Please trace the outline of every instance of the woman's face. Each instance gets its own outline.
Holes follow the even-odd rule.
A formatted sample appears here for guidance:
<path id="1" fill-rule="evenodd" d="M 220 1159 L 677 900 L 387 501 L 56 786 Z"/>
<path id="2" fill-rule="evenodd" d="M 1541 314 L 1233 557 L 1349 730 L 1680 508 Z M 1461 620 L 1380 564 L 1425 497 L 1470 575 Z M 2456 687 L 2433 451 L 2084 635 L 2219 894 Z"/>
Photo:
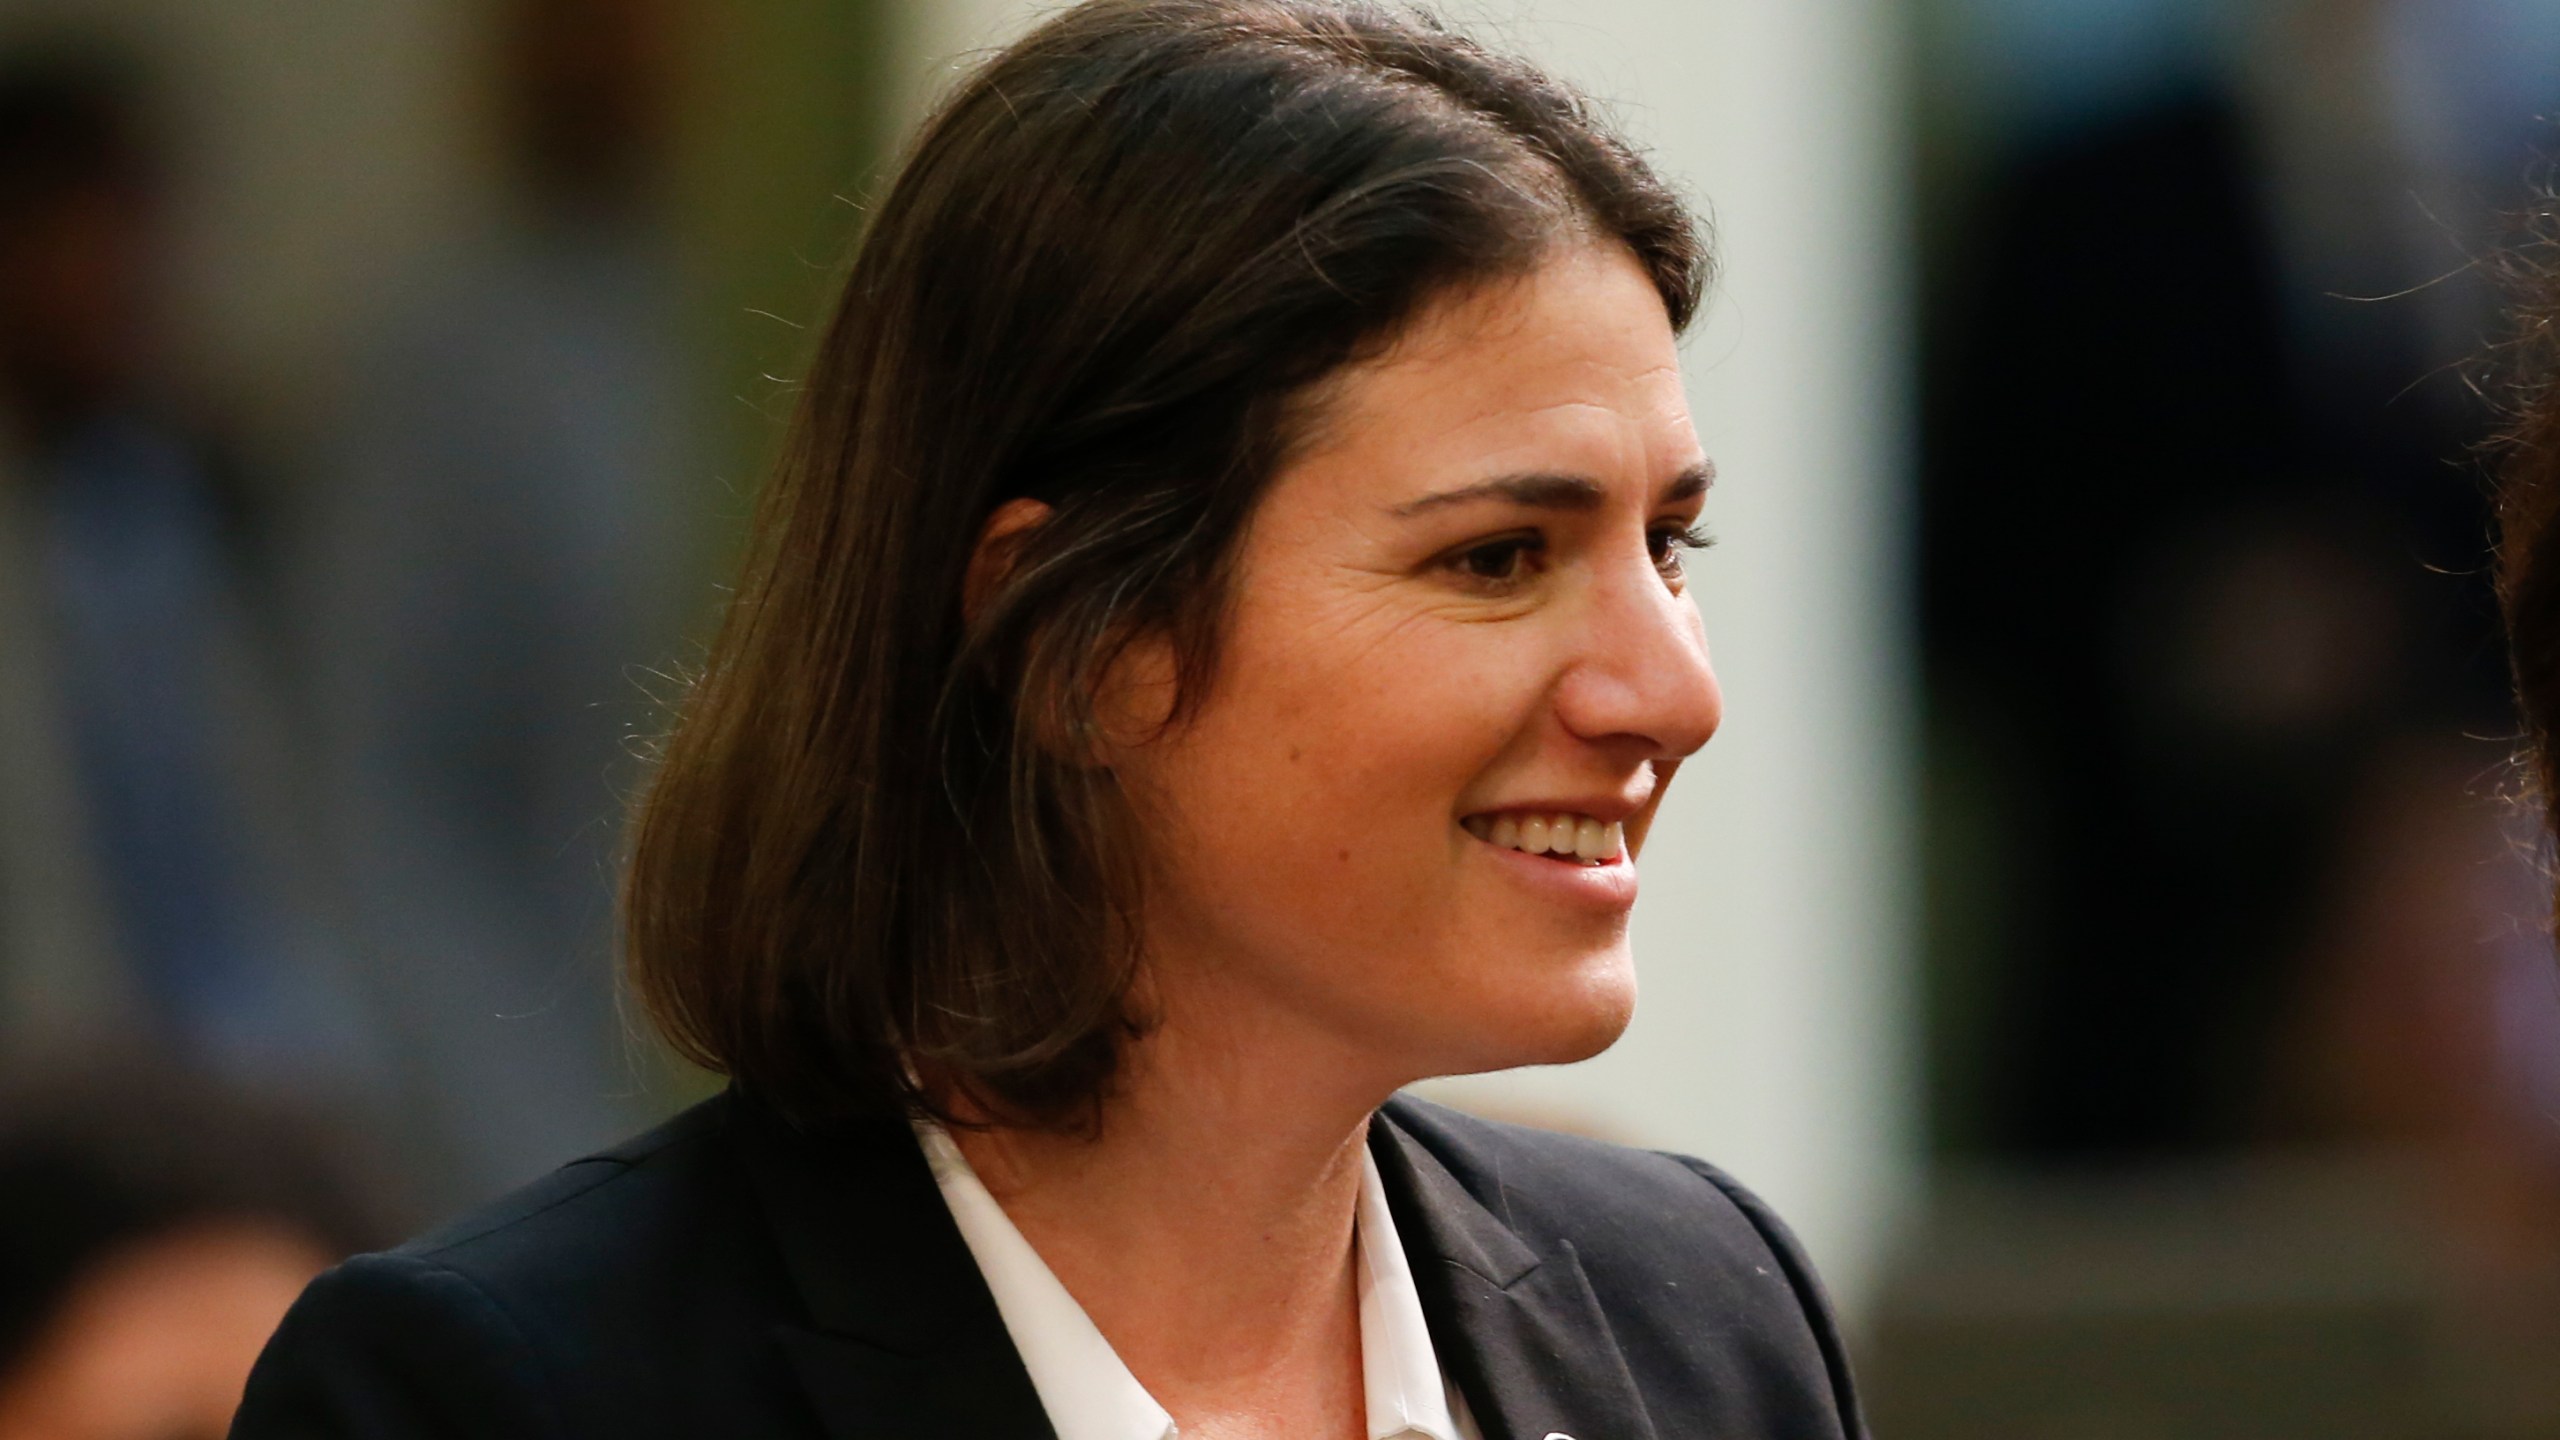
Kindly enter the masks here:
<path id="1" fill-rule="evenodd" d="M 1387 354 L 1337 377 L 1308 446 L 1273 482 L 1244 539 L 1216 680 L 1189 720 L 1153 737 L 1134 719 L 1110 761 L 1144 821 L 1156 868 L 1143 915 L 1149 989 L 1169 1030 L 1210 1025 L 1263 1044 L 1284 1037 L 1379 1068 L 1366 1082 L 1580 1059 L 1607 1047 L 1627 1024 L 1635 995 L 1626 924 L 1637 887 L 1634 853 L 1675 766 L 1718 728 L 1721 703 L 1698 614 L 1684 594 L 1680 555 L 1711 475 L 1690 422 L 1664 306 L 1634 258 L 1614 243 L 1564 247 L 1527 277 L 1464 292 L 1426 311 Z M 1166 669 L 1160 654 L 1140 652 L 1109 709 L 1143 717 Z"/>

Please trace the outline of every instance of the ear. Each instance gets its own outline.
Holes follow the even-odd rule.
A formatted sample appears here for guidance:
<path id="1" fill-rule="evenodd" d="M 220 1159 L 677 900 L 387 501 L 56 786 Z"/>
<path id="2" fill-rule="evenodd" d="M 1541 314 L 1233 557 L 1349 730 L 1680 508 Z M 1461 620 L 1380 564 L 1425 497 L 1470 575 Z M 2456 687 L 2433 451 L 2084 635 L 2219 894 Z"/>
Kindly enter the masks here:
<path id="1" fill-rule="evenodd" d="M 974 625 L 994 593 L 1010 572 L 1020 541 L 1052 514 L 1051 506 L 1031 498 L 1017 498 L 999 505 L 983 527 L 965 572 L 962 598 L 964 623 Z"/>

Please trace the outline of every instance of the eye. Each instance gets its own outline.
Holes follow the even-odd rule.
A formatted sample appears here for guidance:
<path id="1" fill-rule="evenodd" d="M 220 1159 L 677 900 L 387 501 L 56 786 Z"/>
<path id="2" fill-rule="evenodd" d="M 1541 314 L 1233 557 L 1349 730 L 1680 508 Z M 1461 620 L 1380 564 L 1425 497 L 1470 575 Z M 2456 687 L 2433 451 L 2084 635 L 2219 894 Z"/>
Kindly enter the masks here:
<path id="1" fill-rule="evenodd" d="M 1657 569 L 1668 580 L 1676 581 L 1685 574 L 1683 551 L 1710 549 L 1715 543 L 1715 536 L 1703 525 L 1687 526 L 1670 525 L 1658 526 L 1648 532 L 1648 548 Z"/>
<path id="2" fill-rule="evenodd" d="M 1523 533 L 1479 542 L 1451 555 L 1448 564 L 1469 579 L 1496 584 L 1507 584 L 1523 579 L 1546 550 L 1546 538 L 1535 533 Z"/>

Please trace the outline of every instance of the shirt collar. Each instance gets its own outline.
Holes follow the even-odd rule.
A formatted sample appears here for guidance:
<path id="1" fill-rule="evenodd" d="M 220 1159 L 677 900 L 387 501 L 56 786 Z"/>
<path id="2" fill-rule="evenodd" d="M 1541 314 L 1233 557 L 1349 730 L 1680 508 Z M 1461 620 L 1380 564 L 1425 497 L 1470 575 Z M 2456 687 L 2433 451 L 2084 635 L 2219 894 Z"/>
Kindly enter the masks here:
<path id="1" fill-rule="evenodd" d="M 1374 1440 L 1464 1440 L 1452 1412 L 1453 1394 L 1437 1361 L 1415 1284 L 1373 1156 L 1363 1144 L 1356 1233 L 1358 1293 L 1368 1434 Z"/>
<path id="2" fill-rule="evenodd" d="M 937 1184 L 966 1245 L 976 1261 L 1059 1440 L 1174 1440 L 1177 1432 L 1170 1415 L 1142 1387 L 1078 1303 L 1005 1214 L 943 1127 L 921 1120 L 915 1127 Z"/>
<path id="3" fill-rule="evenodd" d="M 942 1126 L 920 1119 L 915 1128 L 937 1185 L 990 1291 L 1059 1440 L 1177 1440 L 1178 1431 L 1170 1416 L 1134 1377 L 1093 1322 L 1002 1210 Z M 1356 1274 L 1369 1440 L 1463 1440 L 1422 1313 L 1421 1304 L 1373 1158 L 1363 1145 L 1356 1225 Z"/>

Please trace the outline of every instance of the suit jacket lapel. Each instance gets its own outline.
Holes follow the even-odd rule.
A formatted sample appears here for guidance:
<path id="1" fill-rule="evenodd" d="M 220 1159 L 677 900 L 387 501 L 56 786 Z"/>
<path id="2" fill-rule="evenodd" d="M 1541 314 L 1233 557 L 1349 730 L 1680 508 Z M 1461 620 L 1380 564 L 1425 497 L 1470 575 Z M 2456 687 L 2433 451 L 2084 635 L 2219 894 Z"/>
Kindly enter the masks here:
<path id="1" fill-rule="evenodd" d="M 822 1137 L 797 1133 L 760 1105 L 733 1096 L 736 1133 L 752 1184 L 810 1323 L 776 1326 L 776 1338 L 833 1440 L 943 1440 L 959 1434 L 996 1440 L 1054 1440 L 1054 1431 L 976 1264 L 951 1218 L 911 1131 L 897 1120 L 849 1127 Z"/>
<path id="2" fill-rule="evenodd" d="M 818 1137 L 796 1133 L 759 1105 L 733 1097 L 730 1109 L 746 1169 L 810 1324 L 776 1326 L 776 1339 L 833 1440 L 944 1440 L 957 1434 L 993 1440 L 1054 1440 L 1054 1432 L 982 1278 L 906 1125 L 891 1120 Z M 1463 1392 L 1486 1440 L 1655 1440 L 1656 1433 L 1572 1245 L 1559 1240 L 1543 1255 L 1529 1245 L 1384 1113 L 1372 1125 L 1371 1144 L 1410 1264 L 1440 1364 Z"/>
<path id="3" fill-rule="evenodd" d="M 1372 1124 L 1371 1145 L 1420 1296 L 1437 1358 L 1464 1395 L 1486 1440 L 1654 1440 L 1654 1428 L 1574 1249 L 1563 1240 L 1542 1256 L 1464 1187 L 1432 1153 L 1382 1112 Z"/>

